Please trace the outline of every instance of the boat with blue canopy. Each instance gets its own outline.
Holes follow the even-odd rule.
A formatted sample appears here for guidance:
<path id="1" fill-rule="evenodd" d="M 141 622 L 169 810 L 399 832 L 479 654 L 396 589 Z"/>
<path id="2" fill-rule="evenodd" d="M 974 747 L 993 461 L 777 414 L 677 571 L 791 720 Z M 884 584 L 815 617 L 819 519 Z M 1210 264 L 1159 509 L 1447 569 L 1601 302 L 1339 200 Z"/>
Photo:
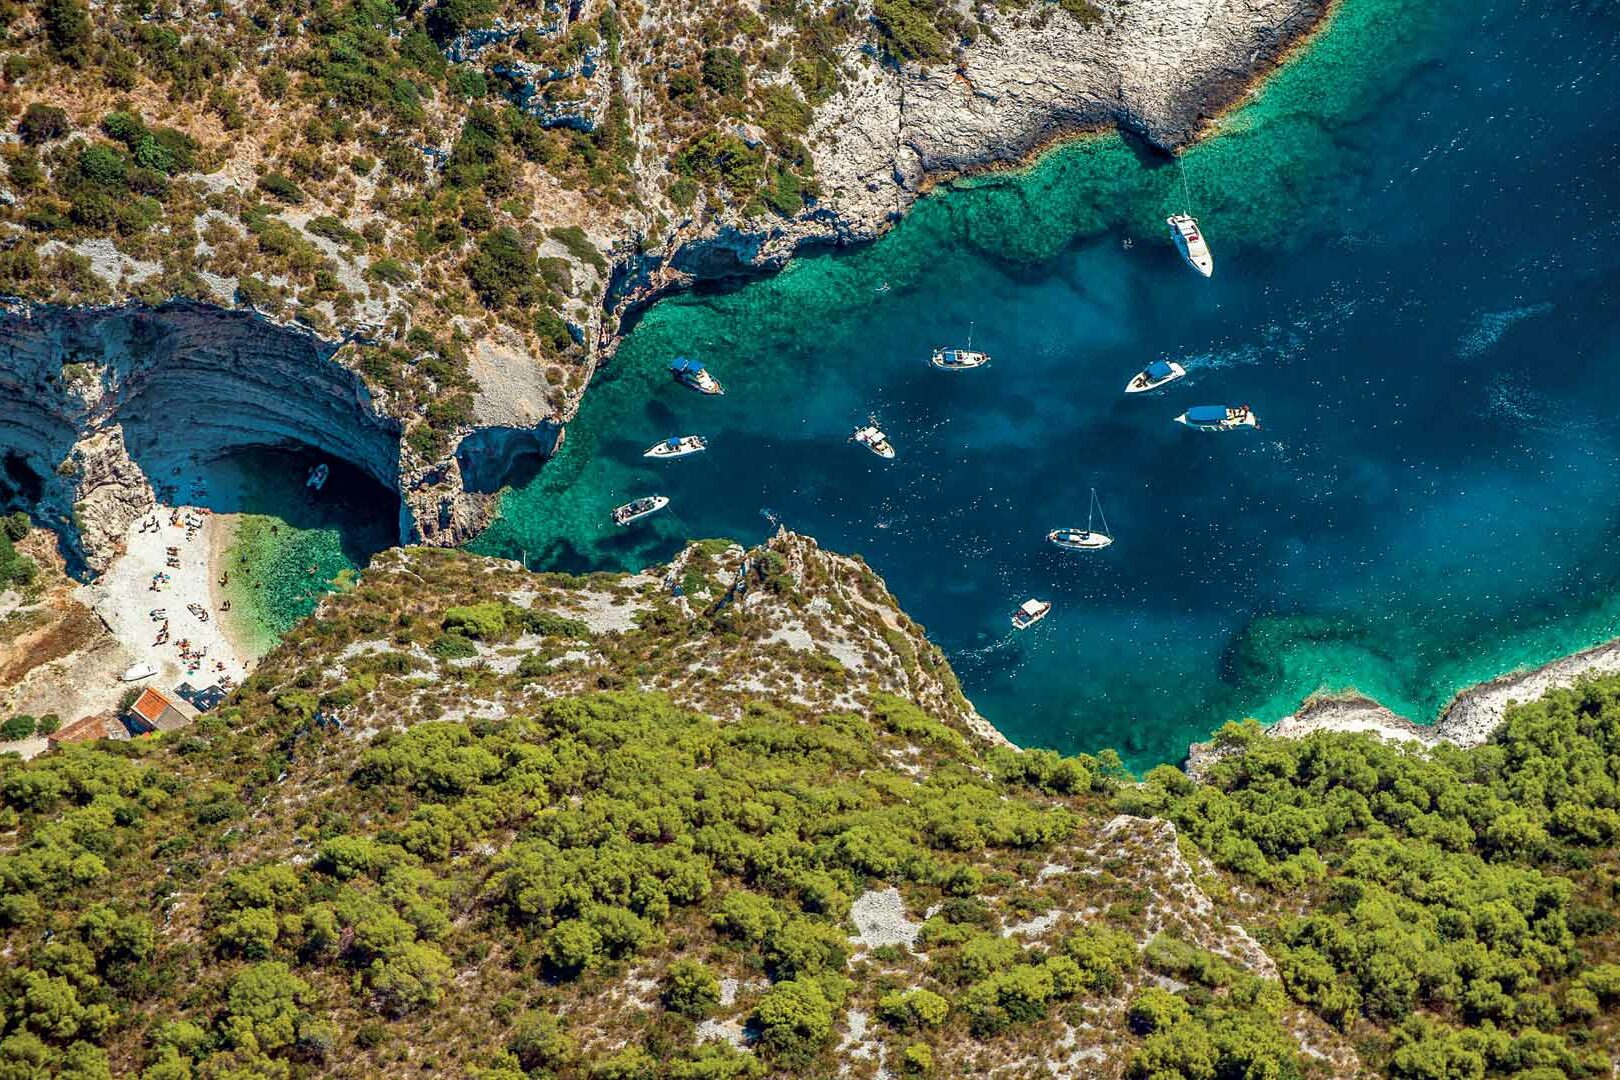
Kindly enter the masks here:
<path id="1" fill-rule="evenodd" d="M 685 357 L 679 357 L 669 365 L 672 377 L 685 386 L 706 395 L 723 395 L 725 391 L 721 384 L 707 371 L 703 362 Z"/>
<path id="2" fill-rule="evenodd" d="M 1181 364 L 1171 361 L 1157 360 L 1151 363 L 1128 382 L 1125 388 L 1126 394 L 1149 392 L 1186 376 L 1186 370 Z"/>
<path id="3" fill-rule="evenodd" d="M 1174 420 L 1179 423 L 1201 430 L 1220 431 L 1259 427 L 1256 415 L 1248 405 L 1227 406 L 1223 405 L 1193 406 Z"/>
<path id="4" fill-rule="evenodd" d="M 938 370 L 955 371 L 972 369 L 987 365 L 991 358 L 986 354 L 972 349 L 972 324 L 970 324 L 967 348 L 953 348 L 941 347 L 934 350 L 929 364 Z"/>
<path id="5" fill-rule="evenodd" d="M 655 444 L 644 451 L 643 458 L 658 459 L 676 459 L 701 452 L 706 449 L 706 441 L 702 436 L 689 435 L 681 437 L 673 437 Z"/>

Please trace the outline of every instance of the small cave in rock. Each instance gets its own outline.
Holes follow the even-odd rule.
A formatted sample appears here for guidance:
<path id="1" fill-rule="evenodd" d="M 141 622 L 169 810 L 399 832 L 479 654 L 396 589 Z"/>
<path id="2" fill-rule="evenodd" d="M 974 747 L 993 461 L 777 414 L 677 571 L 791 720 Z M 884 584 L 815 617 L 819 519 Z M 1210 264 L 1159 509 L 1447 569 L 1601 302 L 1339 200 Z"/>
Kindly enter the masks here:
<path id="1" fill-rule="evenodd" d="M 20 509 L 33 513 L 43 498 L 45 490 L 44 480 L 19 452 L 8 451 L 0 455 L 0 512 L 8 513 Z"/>
<path id="2" fill-rule="evenodd" d="M 532 481 L 556 447 L 557 437 L 554 428 L 489 427 L 477 430 L 463 439 L 456 452 L 464 490 L 477 494 L 494 494 L 507 487 L 521 487 Z"/>
<path id="3" fill-rule="evenodd" d="M 234 447 L 209 460 L 173 464 L 162 474 L 149 477 L 165 500 L 200 506 L 220 514 L 266 515 L 296 530 L 334 530 L 341 540 L 344 556 L 357 566 L 364 566 L 373 555 L 398 543 L 402 505 L 398 494 L 355 465 L 302 445 Z M 313 470 L 325 464 L 328 476 L 318 490 L 308 484 Z"/>

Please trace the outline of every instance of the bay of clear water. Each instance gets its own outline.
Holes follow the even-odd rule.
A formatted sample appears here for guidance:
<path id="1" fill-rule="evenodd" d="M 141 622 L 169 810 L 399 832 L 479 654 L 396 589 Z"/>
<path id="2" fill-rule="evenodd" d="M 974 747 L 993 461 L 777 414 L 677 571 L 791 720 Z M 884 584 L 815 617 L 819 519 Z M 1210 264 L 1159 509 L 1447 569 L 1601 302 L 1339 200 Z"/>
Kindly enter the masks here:
<path id="1" fill-rule="evenodd" d="M 666 559 L 687 537 L 761 538 L 766 510 L 833 549 L 862 553 L 951 658 L 976 706 L 1015 742 L 1073 750 L 1117 746 L 1135 768 L 1181 759 L 1187 744 L 1231 717 L 1277 719 L 1314 691 L 1355 688 L 1425 722 L 1462 686 L 1620 634 L 1620 431 L 1620 109 L 1620 6 L 1345 0 L 1328 31 L 1185 159 L 1188 194 L 1215 250 L 1213 281 L 1186 270 L 1165 237 L 1163 218 L 1184 200 L 1177 166 L 1112 136 L 1055 150 L 1027 171 L 965 181 L 926 199 L 885 239 L 864 249 L 803 259 L 769 281 L 663 301 L 648 313 L 592 388 L 559 456 L 504 500 L 501 520 L 473 546 L 553 570 L 632 569 Z M 1049 528 L 1084 523 L 1090 488 L 1097 488 L 1117 542 L 1104 552 L 1069 555 L 1042 542 Z M 1222 436 L 1192 432 L 1170 421 L 1189 404 L 1252 403 L 1265 428 Z M 672 385 L 664 367 L 682 352 L 706 359 L 730 393 L 708 400 Z M 991 368 L 945 375 L 925 365 L 931 346 L 964 341 L 970 327 Z M 1179 359 L 1191 375 L 1158 395 L 1122 396 L 1124 382 L 1153 358 Z M 653 491 L 672 496 L 672 511 L 627 530 L 609 523 L 611 506 Z M 657 438 L 707 434 L 709 454 L 655 466 L 639 456 Z M 900 450 L 887 464 L 844 441 L 871 414 Z M 1055 601 L 1053 615 L 1015 636 L 1006 616 L 1029 595 Z"/>

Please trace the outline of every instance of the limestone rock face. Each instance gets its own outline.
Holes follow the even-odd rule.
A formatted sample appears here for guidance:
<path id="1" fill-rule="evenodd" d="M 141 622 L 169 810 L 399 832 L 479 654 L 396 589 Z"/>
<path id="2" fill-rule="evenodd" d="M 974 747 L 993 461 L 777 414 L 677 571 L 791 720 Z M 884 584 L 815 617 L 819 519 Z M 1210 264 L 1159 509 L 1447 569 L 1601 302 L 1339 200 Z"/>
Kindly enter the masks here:
<path id="1" fill-rule="evenodd" d="M 485 528 L 494 509 L 494 494 L 467 492 L 457 457 L 422 465 L 400 444 L 402 425 L 367 389 L 361 377 L 336 356 L 339 344 L 240 310 L 177 302 L 155 310 L 137 305 L 100 309 L 69 309 L 17 304 L 0 312 L 0 452 L 14 501 L 23 502 L 63 537 L 68 549 L 90 572 L 105 570 L 130 523 L 151 507 L 176 466 L 252 447 L 305 448 L 354 465 L 401 498 L 400 541 L 455 544 Z M 539 452 L 549 452 L 560 428 L 527 412 L 508 410 L 498 417 L 522 425 Z"/>
<path id="2" fill-rule="evenodd" d="M 1099 4 L 1099 18 L 1084 23 L 1050 5 L 1007 11 L 981 9 L 984 31 L 959 55 L 957 65 L 895 67 L 856 63 L 862 45 L 849 47 L 846 67 L 856 77 L 815 111 L 809 143 L 822 198 L 792 219 L 746 219 L 734 211 L 679 225 L 660 251 L 622 261 L 608 305 L 627 318 L 663 293 L 701 281 L 745 276 L 778 268 L 801 249 L 871 240 L 886 231 L 931 183 L 957 174 L 1022 162 L 1044 145 L 1071 133 L 1119 127 L 1168 152 L 1189 143 L 1217 113 L 1237 100 L 1325 15 L 1331 0 L 1134 0 Z"/>

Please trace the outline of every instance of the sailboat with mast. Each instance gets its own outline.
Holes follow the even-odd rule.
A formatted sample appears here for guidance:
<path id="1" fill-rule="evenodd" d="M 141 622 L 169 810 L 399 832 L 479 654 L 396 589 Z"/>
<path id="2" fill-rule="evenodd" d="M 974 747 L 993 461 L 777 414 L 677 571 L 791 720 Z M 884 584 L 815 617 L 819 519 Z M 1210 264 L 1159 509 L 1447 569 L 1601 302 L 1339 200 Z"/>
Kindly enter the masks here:
<path id="1" fill-rule="evenodd" d="M 970 323 L 970 331 L 968 337 L 968 345 L 966 349 L 939 347 L 933 353 L 929 364 L 937 369 L 948 371 L 966 370 L 983 366 L 990 362 L 990 358 L 986 353 L 972 350 L 973 323 Z"/>
<path id="2" fill-rule="evenodd" d="M 1060 528 L 1049 532 L 1047 538 L 1054 545 L 1067 550 L 1097 550 L 1112 545 L 1113 539 L 1094 487 L 1091 491 L 1087 525 L 1084 530 L 1073 528 Z M 1102 519 L 1102 531 L 1093 530 L 1094 517 Z"/>
<path id="3" fill-rule="evenodd" d="M 1184 167 L 1178 159 L 1183 190 L 1183 213 L 1172 215 L 1166 219 L 1173 241 L 1184 260 L 1205 278 L 1212 277 L 1213 260 L 1205 237 L 1196 220 L 1190 213 L 1190 201 Z"/>

